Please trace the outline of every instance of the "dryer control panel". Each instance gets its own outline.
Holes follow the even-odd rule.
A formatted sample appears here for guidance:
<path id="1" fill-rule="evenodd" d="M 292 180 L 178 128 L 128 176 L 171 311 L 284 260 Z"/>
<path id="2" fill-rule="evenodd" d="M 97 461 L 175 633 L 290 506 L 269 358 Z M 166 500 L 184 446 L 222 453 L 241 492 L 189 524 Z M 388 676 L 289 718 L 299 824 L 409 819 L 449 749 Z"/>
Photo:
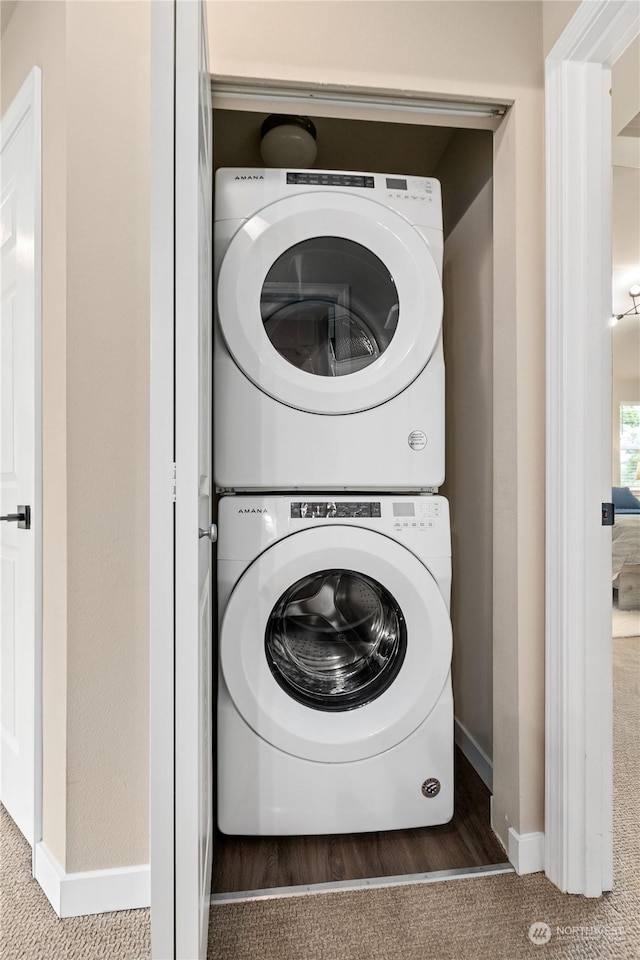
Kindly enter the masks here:
<path id="1" fill-rule="evenodd" d="M 270 205 L 289 197 L 321 192 L 337 197 L 348 194 L 379 203 L 397 212 L 412 224 L 442 233 L 442 206 L 440 182 L 436 179 L 405 174 L 309 169 L 299 170 L 283 168 L 235 168 L 221 167 L 215 173 L 215 221 L 245 221 Z M 376 216 L 374 207 L 371 215 Z"/>
<path id="2" fill-rule="evenodd" d="M 305 172 L 286 172 L 286 183 L 334 187 L 352 187 L 370 189 L 375 189 L 375 176 L 356 174 L 344 174 L 325 172 L 303 171 Z"/>

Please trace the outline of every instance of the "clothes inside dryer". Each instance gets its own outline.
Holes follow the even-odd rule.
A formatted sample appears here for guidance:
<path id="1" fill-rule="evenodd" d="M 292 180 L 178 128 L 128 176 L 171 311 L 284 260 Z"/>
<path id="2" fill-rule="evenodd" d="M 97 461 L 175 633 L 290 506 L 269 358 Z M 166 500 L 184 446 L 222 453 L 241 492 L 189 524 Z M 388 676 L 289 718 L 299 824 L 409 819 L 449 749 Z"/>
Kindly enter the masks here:
<path id="1" fill-rule="evenodd" d="M 299 369 L 318 376 L 333 377 L 349 375 L 373 363 L 389 346 L 398 324 L 399 306 L 397 289 L 389 272 L 377 256 L 356 242 L 336 237 L 316 237 L 296 244 L 279 256 L 267 274 L 262 288 L 260 306 L 265 332 L 280 355 Z"/>
<path id="2" fill-rule="evenodd" d="M 406 650 L 406 628 L 402 613 L 396 601 L 382 585 L 364 574 L 346 570 L 330 569 L 304 577 L 287 590 L 277 603 L 267 625 L 265 646 L 268 663 L 275 679 L 284 690 L 297 701 L 319 710 L 347 710 L 356 708 L 372 701 L 389 687 L 400 669 Z"/>

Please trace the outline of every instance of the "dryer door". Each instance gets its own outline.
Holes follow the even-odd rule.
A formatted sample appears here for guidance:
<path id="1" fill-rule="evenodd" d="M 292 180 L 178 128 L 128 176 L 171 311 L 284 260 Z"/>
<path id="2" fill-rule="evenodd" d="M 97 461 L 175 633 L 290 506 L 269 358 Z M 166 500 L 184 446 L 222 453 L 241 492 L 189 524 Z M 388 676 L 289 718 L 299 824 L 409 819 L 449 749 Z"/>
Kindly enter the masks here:
<path id="1" fill-rule="evenodd" d="M 379 203 L 355 196 L 322 192 L 281 199 L 246 221 L 232 238 L 220 268 L 217 290 L 218 320 L 227 345 L 239 368 L 264 392 L 291 407 L 322 414 L 343 414 L 368 409 L 393 398 L 412 382 L 428 362 L 440 335 L 443 303 L 440 277 L 426 240 L 402 216 Z"/>
<path id="2" fill-rule="evenodd" d="M 355 761 L 386 751 L 409 735 L 428 716 L 443 690 L 450 668 L 452 642 L 449 613 L 436 581 L 418 558 L 392 539 L 369 530 L 337 525 L 295 533 L 271 546 L 246 570 L 232 593 L 221 625 L 220 658 L 224 679 L 238 712 L 257 734 L 277 748 L 301 758 L 329 762 Z"/>

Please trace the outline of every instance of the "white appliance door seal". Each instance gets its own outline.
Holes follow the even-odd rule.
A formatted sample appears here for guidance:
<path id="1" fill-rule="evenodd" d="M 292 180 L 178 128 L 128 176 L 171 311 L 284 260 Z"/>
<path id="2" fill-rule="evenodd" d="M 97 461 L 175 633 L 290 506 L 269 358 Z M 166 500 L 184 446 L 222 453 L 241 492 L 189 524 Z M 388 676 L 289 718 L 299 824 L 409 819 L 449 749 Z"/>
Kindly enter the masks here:
<path id="1" fill-rule="evenodd" d="M 270 547 L 248 567 L 233 590 L 223 618 L 220 636 L 220 664 L 231 697 L 241 716 L 257 734 L 277 748 L 298 757 L 323 762 L 348 762 L 374 756 L 396 745 L 415 730 L 436 704 L 449 676 L 452 648 L 452 631 L 446 603 L 433 576 L 415 555 L 391 538 L 369 530 L 333 524 L 329 527 L 303 531 L 289 536 Z M 400 609 L 405 622 L 407 642 L 403 662 L 392 684 L 373 700 L 357 708 L 330 712 L 310 707 L 293 699 L 275 679 L 265 654 L 265 635 L 273 610 L 287 590 L 306 576 L 325 570 L 344 570 L 361 574 L 382 585 Z"/>
<path id="2" fill-rule="evenodd" d="M 276 201 L 243 223 L 233 237 L 222 261 L 217 284 L 217 309 L 219 325 L 228 348 L 239 368 L 258 388 L 276 400 L 297 409 L 320 414 L 346 414 L 370 409 L 399 395 L 422 372 L 440 339 L 443 308 L 442 284 L 429 245 L 422 235 L 403 216 L 379 203 L 356 196 L 325 192 L 305 194 Z M 354 245 L 377 260 L 397 292 L 396 306 L 386 311 L 381 327 L 393 328 L 389 341 L 373 346 L 377 352 L 368 363 L 341 376 L 317 374 L 297 366 L 276 349 L 267 332 L 264 317 L 265 301 L 276 296 L 268 278 L 276 262 L 294 248 L 323 239 Z M 328 277 L 334 288 L 333 305 L 340 324 L 350 284 L 337 275 Z M 303 289 L 307 280 L 297 278 L 293 267 L 287 282 L 282 284 L 285 297 L 295 283 Z M 370 336 L 364 320 L 356 338 L 361 342 Z M 311 296 L 323 294 L 311 277 Z"/>

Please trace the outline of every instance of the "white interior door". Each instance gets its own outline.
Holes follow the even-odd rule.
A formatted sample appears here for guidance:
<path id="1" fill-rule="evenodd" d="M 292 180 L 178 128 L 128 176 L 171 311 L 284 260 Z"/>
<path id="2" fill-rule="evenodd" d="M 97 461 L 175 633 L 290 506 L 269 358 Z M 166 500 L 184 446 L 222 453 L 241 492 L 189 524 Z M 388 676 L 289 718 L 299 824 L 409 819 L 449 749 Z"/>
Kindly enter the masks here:
<path id="1" fill-rule="evenodd" d="M 207 535 L 211 521 L 212 203 L 211 107 L 204 3 L 180 0 L 176 3 L 175 184 L 175 388 L 176 392 L 175 633 L 175 956 L 181 960 L 206 959 L 213 841 L 212 712 L 212 602 L 211 543 Z"/>
<path id="2" fill-rule="evenodd" d="M 611 101 L 611 67 L 640 31 L 640 4 L 631 0 L 613 3 L 582 3 L 546 59 L 547 309 L 546 656 L 545 873 L 563 891 L 597 897 L 613 887 L 613 718 L 611 625 L 611 531 L 602 525 L 600 505 L 609 501 L 611 488 Z"/>
<path id="3" fill-rule="evenodd" d="M 40 71 L 35 68 L 1 121 L 0 146 L 0 389 L 0 458 L 0 564 L 1 572 L 0 595 L 1 626 L 0 645 L 0 798 L 31 846 L 40 837 L 36 835 L 36 671 L 40 616 L 38 559 L 40 522 L 39 511 L 39 294 L 40 127 Z"/>

